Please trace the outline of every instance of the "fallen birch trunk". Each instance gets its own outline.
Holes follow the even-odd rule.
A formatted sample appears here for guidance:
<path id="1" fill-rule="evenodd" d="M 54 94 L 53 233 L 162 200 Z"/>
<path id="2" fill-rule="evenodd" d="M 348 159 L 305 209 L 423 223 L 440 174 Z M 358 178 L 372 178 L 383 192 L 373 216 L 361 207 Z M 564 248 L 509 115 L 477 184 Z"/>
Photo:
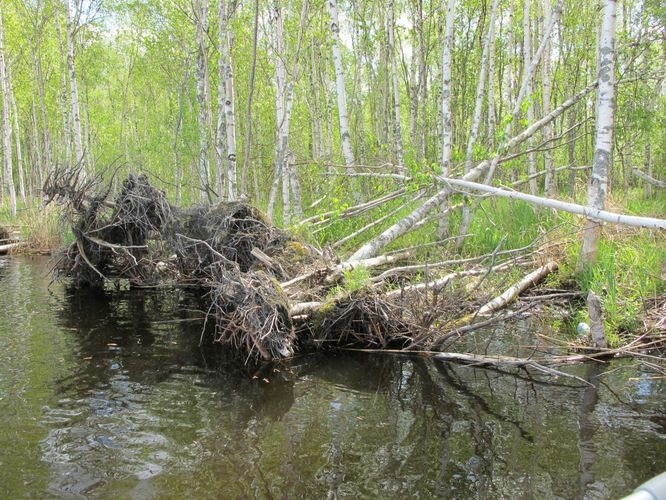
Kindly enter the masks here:
<path id="1" fill-rule="evenodd" d="M 10 253 L 13 249 L 17 249 L 21 247 L 26 245 L 26 243 L 24 242 L 18 242 L 16 243 L 12 243 L 1 245 L 0 246 L 0 255 L 4 255 Z"/>
<path id="2" fill-rule="evenodd" d="M 487 303 L 474 313 L 462 317 L 457 320 L 444 332 L 436 332 L 431 335 L 432 346 L 440 346 L 447 340 L 455 336 L 461 336 L 471 330 L 468 326 L 479 316 L 488 316 L 497 311 L 505 307 L 519 296 L 522 292 L 535 285 L 546 276 L 557 269 L 558 264 L 552 261 L 530 273 L 499 296 Z M 515 263 L 506 263 L 492 269 L 495 270 L 505 268 Z"/>
<path id="3" fill-rule="evenodd" d="M 656 179 L 635 168 L 633 170 L 633 174 L 649 184 L 659 188 L 666 189 L 666 182 Z"/>
<path id="4" fill-rule="evenodd" d="M 451 186 L 446 186 L 407 216 L 387 229 L 380 235 L 366 243 L 353 254 L 348 260 L 351 262 L 370 258 L 376 255 L 380 250 L 400 236 L 406 233 L 412 229 L 416 223 L 423 219 L 429 212 L 440 206 L 452 191 Z M 466 180 L 472 181 L 480 177 L 489 166 L 489 162 L 484 161 L 463 177 Z"/>
<path id="5" fill-rule="evenodd" d="M 504 307 L 509 303 L 516 299 L 525 290 L 534 286 L 548 275 L 556 270 L 558 266 L 557 262 L 551 261 L 527 275 L 500 295 L 481 307 L 477 313 L 478 316 L 484 316 L 489 315 Z"/>
<path id="6" fill-rule="evenodd" d="M 565 202 L 507 190 L 473 182 L 463 179 L 440 178 L 440 180 L 452 185 L 484 192 L 503 197 L 525 201 L 529 203 L 575 214 L 584 216 L 590 218 L 613 223 L 647 228 L 662 229 L 666 229 L 666 220 L 657 218 L 636 216 L 619 214 L 572 203 Z"/>

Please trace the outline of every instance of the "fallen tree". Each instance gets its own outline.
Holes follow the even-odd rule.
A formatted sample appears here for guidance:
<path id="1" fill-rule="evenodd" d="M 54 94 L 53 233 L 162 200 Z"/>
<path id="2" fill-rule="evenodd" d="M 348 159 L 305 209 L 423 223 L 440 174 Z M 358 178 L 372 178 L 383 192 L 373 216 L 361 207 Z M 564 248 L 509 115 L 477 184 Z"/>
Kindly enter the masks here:
<path id="1" fill-rule="evenodd" d="M 436 263 L 436 270 L 442 269 L 444 274 L 426 273 L 424 281 L 413 283 L 404 278 L 419 264 L 410 263 L 411 252 L 407 251 L 341 262 L 273 225 L 259 210 L 245 203 L 233 202 L 183 209 L 169 204 L 164 193 L 152 186 L 145 175 L 129 175 L 115 195 L 97 179 L 80 177 L 70 171 L 56 170 L 47 179 L 44 189 L 45 199 L 63 204 L 75 239 L 56 259 L 54 269 L 55 277 L 67 277 L 76 288 L 128 285 L 132 287 L 188 287 L 198 290 L 203 300 L 206 323 L 213 329 L 216 340 L 237 350 L 246 359 L 269 360 L 289 357 L 305 346 L 333 346 L 407 349 L 417 338 L 420 345 L 428 345 L 432 328 L 442 315 L 472 314 L 475 309 L 475 302 L 460 306 L 453 282 L 468 277 L 508 271 L 529 256 L 529 248 L 495 253 L 492 267 L 481 265 L 488 256 L 467 260 Z M 358 286 L 349 288 L 347 281 L 360 268 L 369 276 Z M 431 301 L 426 310 L 416 306 L 438 295 L 437 304 Z M 477 168 L 472 175 L 480 176 L 483 169 Z"/>
<path id="2" fill-rule="evenodd" d="M 43 189 L 47 200 L 62 203 L 75 240 L 55 259 L 54 274 L 79 288 L 116 286 L 143 287 L 184 287 L 193 289 L 201 299 L 205 320 L 204 329 L 210 328 L 216 341 L 233 349 L 244 362 L 287 358 L 304 349 L 334 347 L 407 351 L 436 349 L 444 339 L 480 328 L 495 321 L 507 321 L 528 309 L 476 321 L 481 314 L 495 314 L 557 267 L 553 261 L 517 280 L 515 285 L 493 300 L 494 292 L 476 290 L 488 276 L 525 268 L 534 269 L 535 245 L 501 251 L 501 245 L 491 254 L 470 258 L 416 264 L 411 249 L 361 259 L 353 258 L 342 262 L 274 225 L 255 207 L 238 201 L 183 209 L 169 204 L 164 193 L 152 186 L 145 175 L 128 175 L 115 195 L 96 178 L 82 179 L 68 171 L 55 171 L 49 176 Z M 473 280 L 473 299 L 464 281 Z M 355 273 L 365 276 L 359 281 Z M 473 175 L 481 175 L 481 167 Z"/>

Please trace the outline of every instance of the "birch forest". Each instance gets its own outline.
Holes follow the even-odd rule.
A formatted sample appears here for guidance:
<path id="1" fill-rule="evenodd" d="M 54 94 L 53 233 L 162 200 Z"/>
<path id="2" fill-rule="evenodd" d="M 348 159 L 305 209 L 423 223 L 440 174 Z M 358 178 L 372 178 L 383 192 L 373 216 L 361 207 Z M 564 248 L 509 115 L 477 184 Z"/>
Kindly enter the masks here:
<path id="1" fill-rule="evenodd" d="M 409 276 L 408 286 L 442 289 L 454 278 L 520 267 L 526 262 L 502 258 L 529 248 L 531 263 L 549 274 L 558 266 L 562 281 L 575 280 L 581 292 L 608 293 L 615 301 L 605 317 L 614 332 L 624 331 L 648 298 L 663 294 L 666 160 L 666 6 L 660 0 L 286 0 L 3 0 L 0 9 L 0 75 L 2 102 L 2 210 L 7 221 L 40 206 L 54 172 L 77 170 L 80 180 L 103 179 L 114 192 L 131 173 L 144 173 L 174 207 L 210 206 L 222 202 L 249 202 L 276 224 L 309 241 L 337 274 L 364 267 L 386 266 L 363 281 L 394 286 Z M 320 300 L 292 300 L 292 314 L 308 314 Z M 620 287 L 640 280 L 640 291 Z M 401 255 L 409 262 L 395 268 Z M 488 265 L 469 269 L 468 262 Z"/>

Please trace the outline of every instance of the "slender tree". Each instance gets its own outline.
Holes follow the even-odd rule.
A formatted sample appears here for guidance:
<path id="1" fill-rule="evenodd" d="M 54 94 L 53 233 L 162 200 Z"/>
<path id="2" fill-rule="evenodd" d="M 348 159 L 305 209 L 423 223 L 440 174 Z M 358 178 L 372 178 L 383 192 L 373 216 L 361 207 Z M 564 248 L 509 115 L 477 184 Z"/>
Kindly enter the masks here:
<path id="1" fill-rule="evenodd" d="M 548 114 L 551 110 L 552 86 L 551 52 L 552 46 L 551 39 L 548 38 L 544 50 L 542 62 L 542 106 L 543 114 Z M 556 180 L 553 173 L 553 155 L 551 149 L 544 151 L 544 168 L 546 172 L 544 180 L 544 191 L 547 197 L 555 197 L 557 189 Z M 550 0 L 543 0 L 544 25 L 549 26 L 552 17 Z M 553 136 L 553 127 L 549 124 L 543 129 L 543 137 L 545 141 L 550 141 Z"/>
<path id="2" fill-rule="evenodd" d="M 199 153 L 198 170 L 200 194 L 200 201 L 204 202 L 209 201 L 211 196 L 209 180 L 209 152 L 210 148 L 209 131 L 210 116 L 207 102 L 207 69 L 208 65 L 207 48 L 207 39 L 208 25 L 207 21 L 208 9 L 208 0 L 193 0 L 197 46 L 196 80 L 197 84 L 198 119 L 199 141 Z"/>
<path id="3" fill-rule="evenodd" d="M 242 196 L 247 194 L 247 183 L 248 169 L 250 158 L 250 154 L 252 142 L 252 102 L 254 93 L 257 58 L 258 29 L 259 23 L 259 0 L 255 0 L 254 7 L 252 58 L 248 88 L 248 96 L 246 116 L 246 135 L 244 147 L 243 164 L 241 175 L 241 185 L 240 192 Z M 254 196 L 258 196 L 257 192 Z"/>
<path id="4" fill-rule="evenodd" d="M 86 169 L 80 112 L 79 99 L 75 62 L 74 44 L 75 28 L 72 17 L 69 0 L 65 0 L 66 28 L 67 64 L 69 76 L 70 92 L 71 119 L 74 148 L 74 162 L 82 167 L 84 173 Z"/>
<path id="5" fill-rule="evenodd" d="M 599 52 L 598 80 L 599 84 L 596 107 L 595 148 L 591 175 L 588 187 L 588 207 L 603 210 L 605 206 L 608 174 L 612 161 L 616 85 L 615 68 L 616 55 L 615 44 L 615 36 L 617 4 L 615 0 L 604 0 Z M 593 219 L 587 219 L 583 233 L 583 241 L 577 264 L 577 271 L 580 272 L 595 263 L 601 234 L 601 222 Z"/>
<path id="6" fill-rule="evenodd" d="M 395 30 L 394 7 L 394 1 L 390 0 L 388 7 L 388 18 L 387 27 L 389 56 L 391 64 L 391 73 L 394 114 L 394 127 L 395 159 L 398 173 L 404 172 L 404 159 L 402 135 L 400 96 L 396 63 L 395 46 Z"/>
<path id="7" fill-rule="evenodd" d="M 352 145 L 347 108 L 347 99 L 343 66 L 339 38 L 339 25 L 337 0 L 327 0 L 327 4 L 331 21 L 330 25 L 331 33 L 332 56 L 335 70 L 336 82 L 336 90 L 338 109 L 340 133 L 343 156 L 348 173 L 352 171 L 355 163 Z"/>
<path id="8" fill-rule="evenodd" d="M 4 173 L 4 178 L 9 199 L 11 214 L 16 218 L 17 210 L 17 204 L 16 193 L 13 176 L 11 136 L 10 113 L 9 82 L 7 81 L 6 62 L 4 50 L 4 34 L 2 12 L 0 8 L 0 89 L 2 92 L 2 137 Z"/>
<path id="9" fill-rule="evenodd" d="M 494 26 L 499 0 L 493 0 L 489 20 L 489 25 L 483 40 L 482 53 L 476 92 L 475 103 L 471 128 L 466 150 L 464 173 L 467 174 L 472 168 L 474 149 L 477 144 L 482 115 L 483 101 L 485 94 L 485 89 L 486 79 L 488 72 L 488 61 L 495 55 L 490 53 L 490 48 L 493 44 L 492 39 L 494 35 Z M 460 249 L 464 241 L 463 235 L 467 233 L 471 222 L 472 212 L 471 208 L 468 204 L 464 204 L 462 219 L 460 230 L 460 235 L 456 240 L 456 248 Z"/>
<path id="10" fill-rule="evenodd" d="M 443 123 L 442 130 L 441 161 L 440 170 L 443 176 L 448 176 L 450 170 L 452 147 L 452 137 L 451 98 L 452 60 L 452 55 L 454 23 L 455 0 L 442 0 L 442 11 L 446 6 L 446 23 L 444 43 L 442 54 L 442 96 L 441 100 L 442 118 Z M 449 232 L 448 214 L 447 216 L 448 204 L 448 196 L 445 196 L 441 204 L 441 214 L 438 229 L 439 238 L 447 237 Z"/>

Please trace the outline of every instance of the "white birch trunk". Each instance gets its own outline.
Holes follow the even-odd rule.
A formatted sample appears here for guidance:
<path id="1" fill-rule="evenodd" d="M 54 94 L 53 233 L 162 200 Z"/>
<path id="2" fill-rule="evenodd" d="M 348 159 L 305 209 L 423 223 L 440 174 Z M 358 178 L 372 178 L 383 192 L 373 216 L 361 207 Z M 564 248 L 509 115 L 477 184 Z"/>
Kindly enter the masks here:
<path id="1" fill-rule="evenodd" d="M 70 90 L 70 104 L 71 108 L 70 112 L 72 123 L 72 129 L 74 148 L 74 163 L 81 166 L 83 173 L 86 169 L 84 154 L 79 100 L 75 67 L 74 44 L 73 35 L 74 37 L 74 27 L 72 23 L 69 0 L 65 0 L 66 28 L 67 64 L 69 76 Z"/>
<path id="2" fill-rule="evenodd" d="M 209 169 L 209 151 L 210 147 L 209 134 L 209 128 L 210 118 L 208 114 L 206 81 L 207 77 L 207 24 L 208 0 L 193 0 L 195 27 L 198 49 L 197 54 L 196 73 L 198 112 L 199 150 L 198 169 L 200 196 L 200 201 L 204 203 L 210 200 Z"/>
<path id="3" fill-rule="evenodd" d="M 37 117 L 36 105 L 33 98 L 31 106 L 32 112 L 31 112 L 33 132 L 32 137 L 33 155 L 34 157 L 31 161 L 31 163 L 37 171 L 39 180 L 39 187 L 43 186 L 43 179 L 44 165 L 42 157 L 41 150 L 39 143 L 39 123 Z"/>
<path id="4" fill-rule="evenodd" d="M 487 122 L 487 139 L 489 148 L 493 148 L 495 144 L 495 122 L 496 120 L 495 101 L 495 39 L 496 21 L 497 13 L 495 12 L 494 18 L 492 15 L 491 23 L 489 29 L 488 69 L 488 91 Z"/>
<path id="5" fill-rule="evenodd" d="M 228 27 L 228 17 L 226 12 L 224 0 L 220 0 L 219 6 L 220 52 L 220 62 L 224 67 L 224 108 L 226 125 L 227 167 L 226 171 L 227 175 L 227 199 L 233 202 L 237 197 L 237 159 L 235 125 L 234 97 L 233 88 L 233 70 L 231 54 L 231 33 Z"/>
<path id="6" fill-rule="evenodd" d="M 285 176 L 282 171 L 283 163 L 284 145 L 288 140 L 288 136 L 285 129 L 286 101 L 287 85 L 286 80 L 286 67 L 284 57 L 283 38 L 284 22 L 282 13 L 282 9 L 279 2 L 275 1 L 271 8 L 272 38 L 272 43 L 274 52 L 275 68 L 276 123 L 277 128 L 275 158 L 273 180 L 270 191 L 267 212 L 268 217 L 272 219 L 274 215 L 274 208 L 280 181 Z"/>
<path id="7" fill-rule="evenodd" d="M 291 152 L 288 156 L 286 164 L 289 170 L 290 187 L 292 194 L 293 211 L 298 220 L 302 220 L 303 217 L 302 202 L 300 184 L 296 173 L 295 160 L 294 156 Z"/>
<path id="8" fill-rule="evenodd" d="M 544 49 L 542 67 L 542 76 L 543 84 L 542 91 L 543 103 L 542 107 L 544 116 L 551 112 L 552 83 L 551 66 L 551 54 L 552 44 L 549 36 Z M 551 197 L 555 196 L 557 189 L 556 180 L 553 173 L 553 158 L 552 151 L 549 149 L 544 152 L 544 166 L 546 173 L 544 183 L 544 191 L 547 197 Z M 543 0 L 544 24 L 546 26 L 550 25 L 551 17 L 551 4 L 550 0 Z M 550 140 L 553 136 L 552 124 L 548 124 L 543 131 L 543 137 L 545 141 Z"/>
<path id="9" fill-rule="evenodd" d="M 588 204 L 590 208 L 597 210 L 603 210 L 605 206 L 608 173 L 612 160 L 613 134 L 614 130 L 615 94 L 616 81 L 615 76 L 615 33 L 617 4 L 615 0 L 604 0 L 603 9 L 603 15 L 600 40 L 600 54 L 598 74 L 599 85 L 596 108 L 597 108 L 594 156 L 591 176 L 588 188 Z M 601 224 L 597 221 L 588 218 L 583 235 L 583 241 L 577 264 L 577 272 L 581 271 L 595 263 L 601 231 Z"/>
<path id="10" fill-rule="evenodd" d="M 365 244 L 354 253 L 348 260 L 349 262 L 367 259 L 376 256 L 379 251 L 387 245 L 410 230 L 433 209 L 441 205 L 442 201 L 448 197 L 452 191 L 449 185 L 445 187 L 429 199 L 407 216 L 390 227 L 381 234 Z M 489 166 L 489 162 L 485 161 L 479 165 L 463 177 L 464 180 L 472 181 L 480 177 Z"/>
<path id="11" fill-rule="evenodd" d="M 507 114 L 512 101 L 514 82 L 513 68 L 514 56 L 514 35 L 513 26 L 514 4 L 514 0 L 509 0 L 509 9 L 507 19 L 506 36 L 508 49 L 506 56 L 506 61 L 503 70 L 502 96 L 501 117 Z M 512 130 L 511 121 L 506 125 L 505 132 L 505 138 L 510 136 Z"/>
<path id="12" fill-rule="evenodd" d="M 523 25 L 524 38 L 523 47 L 524 66 L 526 79 L 524 88 L 526 97 L 530 100 L 527 110 L 527 123 L 533 123 L 534 119 L 534 107 L 531 96 L 533 89 L 532 71 L 530 65 L 532 58 L 531 25 L 530 7 L 532 2 L 531 0 L 526 0 L 524 4 Z M 537 172 L 536 161 L 536 156 L 534 152 L 529 152 L 527 160 L 528 166 L 528 175 L 530 176 L 529 187 L 530 192 L 533 196 L 537 194 L 537 178 L 532 176 Z M 528 148 L 532 150 L 533 142 L 531 136 L 528 140 Z"/>
<path id="13" fill-rule="evenodd" d="M 10 116 L 9 84 L 7 77 L 4 50 L 4 32 L 2 16 L 2 12 L 0 10 L 0 89 L 2 92 L 2 137 L 4 173 L 4 179 L 9 199 L 11 213 L 13 217 L 16 217 L 17 211 L 17 203 L 15 187 L 13 177 Z"/>
<path id="14" fill-rule="evenodd" d="M 253 43 L 252 58 L 250 74 L 248 86 L 248 93 L 246 117 L 246 135 L 244 147 L 243 164 L 241 175 L 241 180 L 240 193 L 242 197 L 246 197 L 248 192 L 247 185 L 248 170 L 252 140 L 252 104 L 255 84 L 254 86 L 256 71 L 257 52 L 258 36 L 259 14 L 259 0 L 255 0 L 254 5 Z M 255 197 L 259 197 L 259 193 L 255 192 Z"/>
<path id="15" fill-rule="evenodd" d="M 342 150 L 347 172 L 353 171 L 354 165 L 354 157 L 351 139 L 348 115 L 345 83 L 342 60 L 339 44 L 339 24 L 337 4 L 337 0 L 327 0 L 327 5 L 331 19 L 332 55 L 335 70 L 336 80 L 336 89 Z"/>
<path id="16" fill-rule="evenodd" d="M 26 206 L 26 196 L 24 178 L 24 168 L 19 125 L 18 116 L 18 110 L 13 90 L 10 84 L 8 84 L 9 97 L 12 110 L 14 136 L 16 151 L 17 167 L 18 185 L 19 195 L 24 206 Z M 48 153 L 45 145 L 45 153 L 48 159 Z M 7 72 L 7 76 L 9 76 L 9 72 Z"/>
<path id="17" fill-rule="evenodd" d="M 560 15 L 562 1 L 558 0 L 558 2 L 553 9 L 550 22 L 545 28 L 539 47 L 529 63 L 524 69 L 522 82 L 516 99 L 512 113 L 513 121 L 516 123 L 519 117 L 523 100 L 529 95 L 528 91 L 530 87 L 543 52 L 552 32 L 553 27 Z M 510 136 L 510 133 L 505 133 L 506 138 Z M 526 0 L 528 3 L 530 0 Z"/>
<path id="18" fill-rule="evenodd" d="M 587 217 L 591 219 L 597 219 L 596 224 L 602 221 L 620 225 L 626 225 L 651 229 L 666 229 L 666 219 L 619 214 L 594 207 L 590 205 L 586 206 L 561 201 L 508 190 L 469 181 L 465 178 L 461 179 L 442 178 L 441 180 L 451 185 L 483 192 L 502 197 L 524 201 L 532 204 Z"/>
<path id="19" fill-rule="evenodd" d="M 71 129 L 68 109 L 67 90 L 67 68 L 65 51 L 63 47 L 60 25 L 60 19 L 56 9 L 55 28 L 61 60 L 61 69 L 60 73 L 61 79 L 61 90 L 60 99 L 63 129 L 62 146 L 66 165 L 71 165 L 72 161 L 71 154 Z"/>
<path id="20" fill-rule="evenodd" d="M 442 0 L 442 9 L 444 9 L 446 4 L 446 22 L 444 46 L 442 53 L 442 103 L 441 101 L 443 127 L 442 132 L 441 161 L 441 172 L 443 176 L 448 176 L 450 169 L 452 146 L 451 91 L 452 67 L 451 61 L 452 57 L 455 0 Z M 441 206 L 442 213 L 439 222 L 438 235 L 441 239 L 447 237 L 449 231 L 448 210 L 448 196 L 444 196 Z"/>
<path id="21" fill-rule="evenodd" d="M 485 93 L 485 87 L 489 57 L 493 57 L 489 53 L 489 48 L 491 44 L 491 39 L 494 34 L 493 27 L 499 2 L 499 0 L 493 0 L 490 13 L 489 26 L 484 37 L 482 48 L 481 63 L 477 85 L 475 101 L 475 105 L 469 138 L 468 139 L 464 169 L 465 174 L 469 172 L 472 166 L 474 149 L 477 141 L 481 121 L 483 106 L 483 100 Z M 459 235 L 463 235 L 467 233 L 471 222 L 472 215 L 472 211 L 468 203 L 463 204 L 462 218 Z M 459 236 L 456 240 L 456 248 L 460 249 L 464 241 L 463 237 Z"/>
<path id="22" fill-rule="evenodd" d="M 394 114 L 394 130 L 395 152 L 395 158 L 398 173 L 404 173 L 404 158 L 402 136 L 400 99 L 395 50 L 395 35 L 394 2 L 391 0 L 388 7 L 388 23 L 387 27 L 389 56 L 391 63 L 391 72 Z M 416 116 L 411 116 L 415 124 L 416 122 Z"/>
<path id="23" fill-rule="evenodd" d="M 227 142 L 225 112 L 226 90 L 226 62 L 225 57 L 226 35 L 226 14 L 225 10 L 226 4 L 225 0 L 219 0 L 218 9 L 218 44 L 219 44 L 218 77 L 217 116 L 215 134 L 215 161 L 216 167 L 215 178 L 216 190 L 221 199 L 225 194 L 225 179 L 228 183 L 228 178 L 225 174 L 225 153 L 227 149 Z"/>

